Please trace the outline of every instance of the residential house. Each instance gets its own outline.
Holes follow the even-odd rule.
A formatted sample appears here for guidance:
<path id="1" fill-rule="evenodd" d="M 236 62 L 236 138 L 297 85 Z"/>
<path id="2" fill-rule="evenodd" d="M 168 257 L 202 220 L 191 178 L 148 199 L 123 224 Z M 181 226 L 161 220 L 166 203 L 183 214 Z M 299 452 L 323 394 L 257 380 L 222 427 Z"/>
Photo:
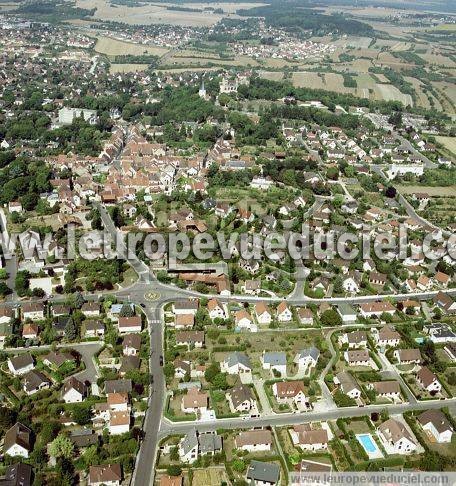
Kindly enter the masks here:
<path id="1" fill-rule="evenodd" d="M 105 465 L 90 466 L 89 471 L 88 485 L 92 486 L 120 486 L 122 479 L 122 472 L 120 464 L 103 464 Z"/>
<path id="2" fill-rule="evenodd" d="M 23 304 L 22 308 L 23 318 L 25 320 L 29 319 L 33 321 L 39 321 L 45 318 L 44 314 L 45 310 L 44 304 L 35 302 L 32 302 Z"/>
<path id="3" fill-rule="evenodd" d="M 82 402 L 86 398 L 88 393 L 88 389 L 86 385 L 82 382 L 73 376 L 64 382 L 62 390 L 62 399 L 67 403 L 78 403 Z"/>
<path id="4" fill-rule="evenodd" d="M 286 353 L 282 352 L 263 352 L 262 359 L 261 357 L 263 369 L 270 370 L 271 372 L 275 372 L 279 374 L 279 376 L 285 377 L 287 372 L 287 364 Z"/>
<path id="5" fill-rule="evenodd" d="M 246 354 L 237 351 L 229 353 L 226 357 L 221 363 L 221 371 L 232 375 L 244 373 L 250 373 L 252 370 L 252 366 L 248 357 Z"/>
<path id="6" fill-rule="evenodd" d="M 3 324 L 9 324 L 14 316 L 14 313 L 12 308 L 4 306 L 0 306 L 0 325 Z"/>
<path id="7" fill-rule="evenodd" d="M 428 410 L 418 415 L 417 420 L 432 442 L 443 443 L 449 443 L 452 441 L 453 433 L 453 428 L 444 413 L 440 410 Z"/>
<path id="8" fill-rule="evenodd" d="M 256 486 L 270 486 L 279 484 L 280 474 L 280 468 L 277 464 L 270 462 L 261 462 L 253 459 L 250 463 L 246 476 L 248 484 Z"/>
<path id="9" fill-rule="evenodd" d="M 420 368 L 417 374 L 417 380 L 420 385 L 426 390 L 430 393 L 440 393 L 442 386 L 437 377 L 429 368 L 424 366 Z"/>
<path id="10" fill-rule="evenodd" d="M 313 314 L 310 308 L 299 308 L 297 311 L 298 318 L 301 324 L 304 325 L 313 325 L 314 321 Z"/>
<path id="11" fill-rule="evenodd" d="M 241 412 L 249 412 L 256 409 L 256 401 L 251 389 L 251 388 L 246 385 L 241 384 L 233 388 L 227 392 L 226 396 L 232 413 Z"/>
<path id="12" fill-rule="evenodd" d="M 199 448 L 199 444 L 197 435 L 195 429 L 184 436 L 179 443 L 178 450 L 179 457 L 180 461 L 185 463 L 190 464 L 194 462 L 198 459 Z"/>
<path id="13" fill-rule="evenodd" d="M 272 321 L 272 315 L 270 311 L 268 306 L 264 303 L 260 302 L 255 304 L 254 309 L 256 318 L 259 324 L 267 325 L 271 323 Z"/>
<path id="14" fill-rule="evenodd" d="M 8 367 L 10 371 L 13 375 L 18 376 L 22 375 L 34 369 L 35 366 L 33 356 L 29 353 L 23 353 L 15 357 L 8 358 Z"/>
<path id="15" fill-rule="evenodd" d="M 51 382 L 41 371 L 31 370 L 24 375 L 22 381 L 23 389 L 28 396 L 32 395 L 44 389 L 50 388 Z"/>
<path id="16" fill-rule="evenodd" d="M 290 322 L 292 319 L 292 312 L 288 305 L 285 301 L 283 301 L 278 305 L 277 310 L 277 320 L 280 322 Z"/>
<path id="17" fill-rule="evenodd" d="M 313 347 L 307 348 L 302 350 L 297 353 L 294 359 L 294 363 L 298 365 L 298 368 L 300 372 L 307 369 L 311 367 L 315 367 L 318 361 L 320 355 L 320 351 L 316 347 L 312 346 Z"/>
<path id="18" fill-rule="evenodd" d="M 100 337 L 104 336 L 105 332 L 105 330 L 103 322 L 98 320 L 88 320 L 84 322 L 83 326 L 85 330 L 84 336 L 87 337 L 93 338 Z"/>
<path id="19" fill-rule="evenodd" d="M 235 314 L 235 323 L 236 329 L 243 330 L 241 329 L 246 329 L 251 331 L 252 332 L 256 332 L 257 328 L 256 323 L 255 325 L 251 316 L 245 309 L 240 309 L 242 310 L 238 310 Z"/>
<path id="20" fill-rule="evenodd" d="M 39 327 L 38 324 L 34 323 L 29 323 L 31 324 L 24 324 L 23 326 L 22 333 L 22 337 L 25 339 L 36 339 L 38 336 L 39 331 Z"/>
<path id="21" fill-rule="evenodd" d="M 396 308 L 388 301 L 384 301 L 380 302 L 372 302 L 360 304 L 360 311 L 362 316 L 366 318 L 379 317 L 384 313 L 392 315 L 396 312 Z"/>
<path id="22" fill-rule="evenodd" d="M 188 349 L 193 348 L 203 348 L 205 340 L 204 335 L 204 331 L 180 331 L 176 333 L 176 346 L 186 346 Z"/>
<path id="23" fill-rule="evenodd" d="M 349 350 L 344 352 L 344 358 L 349 366 L 371 366 L 371 361 L 368 350 L 364 349 L 358 350 Z"/>
<path id="24" fill-rule="evenodd" d="M 308 423 L 303 425 L 295 425 L 290 432 L 290 434 L 293 444 L 304 450 L 313 452 L 321 450 L 327 450 L 329 439 L 327 430 L 321 428 L 317 429 L 313 429 Z"/>
<path id="25" fill-rule="evenodd" d="M 122 346 L 123 355 L 128 356 L 138 356 L 141 346 L 141 336 L 138 334 L 128 334 L 123 337 Z"/>
<path id="26" fill-rule="evenodd" d="M 213 320 L 217 318 L 221 319 L 225 319 L 227 318 L 227 314 L 225 310 L 225 308 L 217 299 L 213 298 L 208 301 L 207 308 L 209 315 L 209 317 Z"/>
<path id="27" fill-rule="evenodd" d="M 178 301 L 173 304 L 173 310 L 174 314 L 187 314 L 191 313 L 195 315 L 198 309 L 199 305 L 197 300 L 186 300 L 184 301 Z"/>
<path id="28" fill-rule="evenodd" d="M 308 407 L 308 400 L 305 394 L 305 386 L 302 380 L 285 382 L 277 382 L 273 384 L 272 389 L 274 396 L 279 404 L 293 404 L 300 409 Z"/>
<path id="29" fill-rule="evenodd" d="M 118 317 L 118 325 L 119 333 L 123 334 L 126 333 L 137 333 L 141 332 L 142 328 L 142 320 L 140 315 L 134 315 L 136 316 L 124 317 Z"/>
<path id="30" fill-rule="evenodd" d="M 402 455 L 411 453 L 415 451 L 417 447 L 417 443 L 405 426 L 396 419 L 390 418 L 379 426 L 377 430 L 379 439 L 383 444 L 386 450 L 394 454 L 402 454 Z"/>
<path id="31" fill-rule="evenodd" d="M 111 435 L 120 435 L 126 433 L 130 430 L 130 422 L 131 420 L 129 411 L 110 411 L 109 415 L 109 419 L 108 430 Z"/>
<path id="32" fill-rule="evenodd" d="M 373 337 L 375 342 L 378 347 L 397 347 L 399 344 L 401 338 L 400 334 L 396 331 L 391 326 L 387 325 L 379 330 L 375 327 L 372 331 Z"/>
<path id="33" fill-rule="evenodd" d="M 339 372 L 334 378 L 334 384 L 339 385 L 342 392 L 351 398 L 356 399 L 360 398 L 361 394 L 361 389 L 355 379 L 350 373 L 346 372 Z"/>
<path id="34" fill-rule="evenodd" d="M 101 310 L 101 305 L 95 302 L 87 302 L 89 303 L 84 303 L 81 308 L 81 312 L 87 317 L 96 317 L 100 316 Z"/>
<path id="35" fill-rule="evenodd" d="M 184 413 L 192 413 L 205 412 L 208 408 L 209 397 L 207 393 L 201 391 L 195 387 L 189 389 L 182 399 L 181 408 Z"/>
<path id="36" fill-rule="evenodd" d="M 456 301 L 449 295 L 443 292 L 438 292 L 433 298 L 434 303 L 438 306 L 446 313 L 453 314 L 451 313 L 456 313 Z"/>
<path id="37" fill-rule="evenodd" d="M 422 359 L 421 357 L 420 350 L 415 348 L 408 348 L 406 349 L 398 349 L 394 351 L 394 356 L 396 360 L 397 360 L 399 364 L 417 364 L 421 363 Z"/>
<path id="38" fill-rule="evenodd" d="M 249 452 L 261 452 L 270 451 L 273 441 L 271 431 L 265 429 L 259 430 L 243 431 L 238 434 L 235 439 L 235 445 L 237 449 Z"/>
<path id="39" fill-rule="evenodd" d="M 378 397 L 391 399 L 392 400 L 399 400 L 401 393 L 400 386 L 398 382 L 393 380 L 389 380 L 385 381 L 375 382 L 369 384 L 368 387 L 375 391 L 375 392 Z"/>
<path id="40" fill-rule="evenodd" d="M 341 336 L 340 341 L 343 344 L 348 344 L 349 349 L 356 348 L 365 348 L 367 345 L 367 333 L 364 331 L 351 331 L 353 332 L 346 333 Z"/>
<path id="41" fill-rule="evenodd" d="M 377 272 L 371 272 L 369 275 L 369 284 L 374 285 L 382 287 L 386 284 L 388 278 L 387 275 Z"/>
<path id="42" fill-rule="evenodd" d="M 31 429 L 18 422 L 6 431 L 3 442 L 3 453 L 13 457 L 20 456 L 28 458 L 31 450 Z"/>

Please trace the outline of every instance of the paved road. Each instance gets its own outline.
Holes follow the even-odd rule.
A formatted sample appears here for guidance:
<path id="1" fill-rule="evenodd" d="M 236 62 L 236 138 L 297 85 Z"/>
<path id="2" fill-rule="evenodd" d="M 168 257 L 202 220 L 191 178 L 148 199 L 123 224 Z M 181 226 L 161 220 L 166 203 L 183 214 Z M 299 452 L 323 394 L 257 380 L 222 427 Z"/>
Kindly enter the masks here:
<path id="1" fill-rule="evenodd" d="M 300 413 L 287 413 L 258 418 L 249 418 L 246 421 L 241 418 L 231 419 L 220 419 L 203 422 L 187 422 L 173 423 L 166 419 L 163 420 L 160 435 L 164 437 L 171 434 L 185 434 L 195 429 L 200 432 L 212 431 L 218 429 L 251 429 L 257 427 L 272 427 L 299 424 L 304 422 L 315 421 L 337 420 L 339 418 L 364 416 L 375 412 L 379 413 L 383 410 L 388 410 L 389 414 L 402 414 L 408 411 L 417 410 L 440 409 L 456 405 L 456 398 L 451 399 L 430 401 L 425 401 L 412 404 L 407 403 L 403 404 L 373 405 L 362 407 L 348 407 L 319 411 L 312 411 Z"/>
<path id="2" fill-rule="evenodd" d="M 393 135 L 397 141 L 401 142 L 401 147 L 406 149 L 421 160 L 425 165 L 426 168 L 432 169 L 438 166 L 427 157 L 417 150 L 411 143 L 411 142 L 398 133 L 393 130 Z"/>
<path id="3" fill-rule="evenodd" d="M 75 375 L 80 381 L 87 381 L 90 383 L 96 383 L 98 376 L 98 370 L 96 365 L 94 362 L 94 358 L 98 351 L 103 347 L 104 343 L 99 341 L 89 341 L 91 342 L 67 343 L 58 344 L 56 348 L 67 348 L 76 350 L 80 354 L 85 366 L 85 369 Z M 38 346 L 34 346 L 17 348 L 6 348 L 1 350 L 9 354 L 20 354 L 34 350 L 44 351 L 45 350 L 51 350 L 53 346 L 49 345 L 42 345 Z"/>
<path id="4" fill-rule="evenodd" d="M 8 274 L 8 278 L 7 283 L 8 287 L 12 290 L 12 294 L 7 297 L 8 300 L 14 300 L 18 297 L 15 291 L 15 282 L 18 266 L 17 257 L 14 253 L 11 258 L 5 259 L 5 268 Z M 9 236 L 7 228 L 7 221 L 5 213 L 3 209 L 4 208 L 0 208 L 0 219 L 1 235 L 4 243 L 9 242 Z"/>
<path id="5" fill-rule="evenodd" d="M 150 371 L 153 377 L 153 382 L 150 388 L 150 392 L 148 402 L 148 408 L 146 412 L 143 428 L 145 435 L 138 454 L 132 483 L 136 486 L 144 486 L 153 485 L 155 469 L 154 468 L 158 447 L 159 431 L 162 419 L 165 396 L 165 382 L 164 375 L 160 366 L 160 357 L 163 351 L 163 324 L 162 307 L 148 305 L 144 310 L 149 323 L 150 341 L 150 356 L 149 363 Z"/>

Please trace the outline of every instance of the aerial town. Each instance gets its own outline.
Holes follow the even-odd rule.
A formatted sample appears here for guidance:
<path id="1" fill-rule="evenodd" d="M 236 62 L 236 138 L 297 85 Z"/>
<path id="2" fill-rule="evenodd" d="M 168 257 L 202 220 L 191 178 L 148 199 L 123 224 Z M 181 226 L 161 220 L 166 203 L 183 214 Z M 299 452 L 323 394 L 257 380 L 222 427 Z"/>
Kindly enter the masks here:
<path id="1" fill-rule="evenodd" d="M 425 0 L 417 10 L 360 6 L 341 16 L 332 3 L 306 14 L 299 0 L 292 4 L 296 18 L 282 16 L 280 3 L 172 4 L 85 0 L 74 4 L 6 2 L 0 10 L 0 485 L 274 486 L 306 484 L 305 475 L 345 472 L 456 472 L 456 56 L 454 34 L 456 13 L 432 11 Z"/>

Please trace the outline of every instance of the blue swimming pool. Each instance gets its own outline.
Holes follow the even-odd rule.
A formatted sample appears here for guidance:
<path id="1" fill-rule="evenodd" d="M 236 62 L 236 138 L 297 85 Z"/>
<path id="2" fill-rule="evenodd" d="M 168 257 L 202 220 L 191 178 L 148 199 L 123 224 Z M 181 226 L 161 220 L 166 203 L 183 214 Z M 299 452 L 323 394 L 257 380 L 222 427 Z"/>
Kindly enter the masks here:
<path id="1" fill-rule="evenodd" d="M 357 437 L 358 440 L 368 454 L 372 454 L 376 452 L 377 452 L 377 447 L 373 439 L 370 434 L 358 434 Z"/>

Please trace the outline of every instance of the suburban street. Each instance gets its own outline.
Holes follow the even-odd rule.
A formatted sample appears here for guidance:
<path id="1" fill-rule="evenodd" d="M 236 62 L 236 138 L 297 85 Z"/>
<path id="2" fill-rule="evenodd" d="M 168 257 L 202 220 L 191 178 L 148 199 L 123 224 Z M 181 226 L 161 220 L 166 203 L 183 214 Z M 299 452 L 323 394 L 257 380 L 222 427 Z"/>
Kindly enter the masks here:
<path id="1" fill-rule="evenodd" d="M 298 424 L 304 422 L 334 420 L 346 417 L 355 417 L 377 413 L 387 410 L 389 414 L 401 414 L 408 411 L 417 410 L 440 409 L 456 405 L 456 398 L 451 399 L 430 401 L 424 401 L 411 404 L 407 403 L 394 405 L 371 405 L 363 407 L 346 407 L 320 411 L 312 411 L 301 413 L 287 413 L 270 415 L 257 418 L 248 417 L 248 421 L 242 418 L 230 419 L 220 419 L 202 422 L 181 422 L 179 423 L 171 422 L 165 418 L 162 422 L 162 427 L 160 433 L 161 437 L 172 434 L 185 434 L 195 429 L 200 432 L 205 432 L 218 429 L 250 429 L 264 427 L 273 427 Z"/>

